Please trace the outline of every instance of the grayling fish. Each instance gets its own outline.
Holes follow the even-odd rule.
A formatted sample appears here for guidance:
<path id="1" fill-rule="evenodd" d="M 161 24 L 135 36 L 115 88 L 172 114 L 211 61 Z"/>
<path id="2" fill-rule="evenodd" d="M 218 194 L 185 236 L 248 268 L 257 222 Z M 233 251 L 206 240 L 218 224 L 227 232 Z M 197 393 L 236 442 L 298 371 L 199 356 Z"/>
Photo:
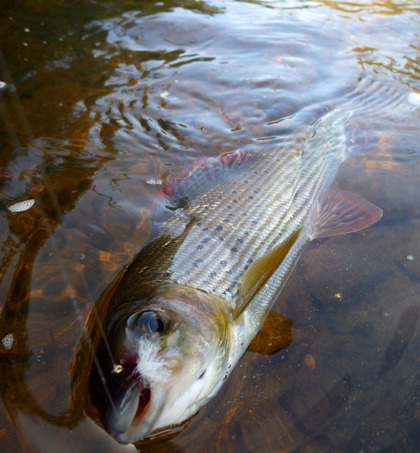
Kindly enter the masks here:
<path id="1" fill-rule="evenodd" d="M 313 239 L 356 231 L 371 225 L 381 217 L 382 211 L 371 203 L 349 192 L 329 190 L 340 164 L 346 159 L 345 122 L 331 111 L 300 133 L 257 151 L 248 148 L 197 161 L 162 190 L 153 206 L 153 218 L 159 225 L 148 244 L 133 261 L 113 294 L 103 326 L 103 334 L 97 350 L 96 366 L 90 377 L 91 402 L 97 409 L 105 429 L 121 442 L 135 442 L 157 430 L 186 420 L 215 395 L 261 326 L 284 285 L 305 245 Z"/>

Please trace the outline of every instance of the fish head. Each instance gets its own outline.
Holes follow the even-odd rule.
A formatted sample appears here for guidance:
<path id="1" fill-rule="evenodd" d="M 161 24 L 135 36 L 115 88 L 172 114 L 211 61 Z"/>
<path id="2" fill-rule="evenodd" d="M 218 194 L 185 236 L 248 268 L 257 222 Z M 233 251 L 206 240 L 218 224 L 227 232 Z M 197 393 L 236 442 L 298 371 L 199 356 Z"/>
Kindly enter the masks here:
<path id="1" fill-rule="evenodd" d="M 110 322 L 104 326 L 102 338 L 97 349 L 94 370 L 91 374 L 89 385 L 90 399 L 95 407 L 105 429 L 117 440 L 123 443 L 136 442 L 156 430 L 180 423 L 192 415 L 211 398 L 222 382 L 228 361 L 230 344 L 229 317 L 223 306 L 215 297 L 196 289 L 177 285 L 163 285 L 151 291 L 145 299 L 130 304 L 131 311 L 121 310 L 110 317 Z"/>

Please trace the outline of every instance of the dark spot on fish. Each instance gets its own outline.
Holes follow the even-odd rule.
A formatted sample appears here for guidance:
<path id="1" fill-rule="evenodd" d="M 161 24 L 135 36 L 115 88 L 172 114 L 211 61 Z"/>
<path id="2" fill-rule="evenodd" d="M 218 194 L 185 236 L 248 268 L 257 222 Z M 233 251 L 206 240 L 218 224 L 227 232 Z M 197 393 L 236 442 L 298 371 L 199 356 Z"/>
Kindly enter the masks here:
<path id="1" fill-rule="evenodd" d="M 190 275 L 190 271 L 188 270 L 186 270 L 184 274 L 185 275 L 187 276 Z"/>
<path id="2" fill-rule="evenodd" d="M 253 259 L 251 258 L 247 260 L 247 263 L 251 264 L 253 261 Z"/>
<path id="3" fill-rule="evenodd" d="M 255 224 L 259 223 L 255 220 L 252 220 L 253 225 L 254 224 Z"/>
<path id="4" fill-rule="evenodd" d="M 242 238 L 238 238 L 235 240 L 239 243 L 243 243 L 243 239 Z"/>
<path id="5" fill-rule="evenodd" d="M 203 245 L 199 244 L 201 245 L 197 245 L 196 248 L 198 250 L 202 250 L 203 249 Z"/>
<path id="6" fill-rule="evenodd" d="M 254 174 L 257 175 L 258 173 L 258 171 L 254 171 Z"/>
<path id="7" fill-rule="evenodd" d="M 218 199 L 222 199 L 223 198 L 220 194 L 218 197 Z"/>
<path id="8" fill-rule="evenodd" d="M 217 274 L 215 274 L 217 273 L 213 271 L 209 274 L 209 278 L 213 278 L 216 277 Z"/>
<path id="9" fill-rule="evenodd" d="M 228 223 L 230 220 L 228 219 L 224 219 L 223 221 Z"/>
<path id="10" fill-rule="evenodd" d="M 247 236 L 249 236 L 249 232 L 247 231 L 246 231 L 243 233 Z"/>
<path id="11" fill-rule="evenodd" d="M 227 209 L 232 209 L 232 206 L 227 206 Z"/>
<path id="12" fill-rule="evenodd" d="M 268 170 L 266 170 L 263 172 L 267 174 L 268 172 Z"/>
<path id="13" fill-rule="evenodd" d="M 249 198 L 250 199 L 254 199 L 254 197 L 250 195 Z"/>
<path id="14" fill-rule="evenodd" d="M 218 236 L 218 238 L 220 241 L 224 241 L 224 237 L 220 236 Z"/>
<path id="15" fill-rule="evenodd" d="M 220 265 L 224 266 L 228 263 L 227 262 L 226 260 L 222 260 L 221 262 L 220 260 Z"/>
<path id="16" fill-rule="evenodd" d="M 246 184 L 248 183 L 248 180 L 246 180 L 242 181 Z"/>
<path id="17" fill-rule="evenodd" d="M 233 273 L 231 272 L 233 271 L 230 270 L 226 271 L 227 276 L 228 275 L 231 275 Z"/>
<path id="18" fill-rule="evenodd" d="M 200 263 L 204 262 L 203 261 L 203 259 L 199 258 L 196 260 L 195 261 L 195 262 Z"/>
<path id="19" fill-rule="evenodd" d="M 237 252 L 237 248 L 236 247 L 232 247 L 234 248 L 231 248 L 232 253 L 233 252 Z"/>
<path id="20" fill-rule="evenodd" d="M 207 280 L 203 280 L 202 283 L 204 285 L 208 285 L 209 283 L 209 281 Z"/>
<path id="21" fill-rule="evenodd" d="M 234 198 L 233 203 L 237 203 L 239 202 L 235 199 Z"/>
<path id="22" fill-rule="evenodd" d="M 208 228 L 206 227 L 201 229 L 203 230 L 201 231 L 208 231 Z"/>
<path id="23" fill-rule="evenodd" d="M 245 272 L 248 268 L 250 266 L 248 265 L 249 264 L 245 265 L 243 269 L 244 269 Z"/>
<path id="24" fill-rule="evenodd" d="M 238 191 L 234 190 L 233 189 L 232 194 L 236 194 L 237 192 Z"/>
<path id="25" fill-rule="evenodd" d="M 207 243 L 212 239 L 209 237 L 204 238 L 201 242 L 203 244 Z"/>
<path id="26" fill-rule="evenodd" d="M 201 226 L 202 222 L 200 220 L 197 224 L 197 226 Z"/>
<path id="27" fill-rule="evenodd" d="M 219 231 L 223 230 L 223 227 L 220 225 L 219 225 L 215 228 L 218 232 Z"/>

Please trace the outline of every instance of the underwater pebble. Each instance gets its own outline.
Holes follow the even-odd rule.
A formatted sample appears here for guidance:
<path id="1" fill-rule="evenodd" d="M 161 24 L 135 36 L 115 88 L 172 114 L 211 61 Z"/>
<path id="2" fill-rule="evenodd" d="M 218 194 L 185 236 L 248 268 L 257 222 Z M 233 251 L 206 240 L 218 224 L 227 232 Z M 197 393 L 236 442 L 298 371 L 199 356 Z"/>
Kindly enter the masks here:
<path id="1" fill-rule="evenodd" d="M 413 105 L 415 105 L 420 106 L 420 93 L 417 93 L 413 92 L 408 95 L 408 101 Z"/>
<path id="2" fill-rule="evenodd" d="M 14 341 L 14 337 L 12 333 L 10 333 L 4 336 L 2 340 L 2 344 L 4 349 L 9 350 L 12 348 Z"/>
<path id="3" fill-rule="evenodd" d="M 310 354 L 306 354 L 304 357 L 304 363 L 307 368 L 312 371 L 315 369 L 316 363 L 315 358 Z"/>
<path id="4" fill-rule="evenodd" d="M 28 199 L 30 200 L 26 200 L 18 202 L 13 204 L 8 207 L 9 211 L 14 212 L 23 212 L 29 209 L 35 204 L 35 200 L 33 199 Z"/>
<path id="5" fill-rule="evenodd" d="M 408 255 L 407 258 L 407 260 L 412 261 L 414 260 L 414 257 L 412 255 Z"/>

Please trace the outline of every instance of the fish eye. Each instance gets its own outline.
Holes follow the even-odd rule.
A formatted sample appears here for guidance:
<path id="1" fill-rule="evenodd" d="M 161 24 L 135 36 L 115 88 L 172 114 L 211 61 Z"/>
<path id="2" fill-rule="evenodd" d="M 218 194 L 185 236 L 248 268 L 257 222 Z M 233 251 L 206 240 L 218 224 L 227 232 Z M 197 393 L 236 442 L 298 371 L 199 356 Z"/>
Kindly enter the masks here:
<path id="1" fill-rule="evenodd" d="M 166 330 L 169 319 L 163 319 L 166 318 L 163 313 L 152 311 L 145 311 L 143 312 L 134 314 L 128 319 L 127 323 L 130 328 L 135 331 L 141 334 L 147 334 L 151 335 L 158 334 L 162 334 Z"/>

